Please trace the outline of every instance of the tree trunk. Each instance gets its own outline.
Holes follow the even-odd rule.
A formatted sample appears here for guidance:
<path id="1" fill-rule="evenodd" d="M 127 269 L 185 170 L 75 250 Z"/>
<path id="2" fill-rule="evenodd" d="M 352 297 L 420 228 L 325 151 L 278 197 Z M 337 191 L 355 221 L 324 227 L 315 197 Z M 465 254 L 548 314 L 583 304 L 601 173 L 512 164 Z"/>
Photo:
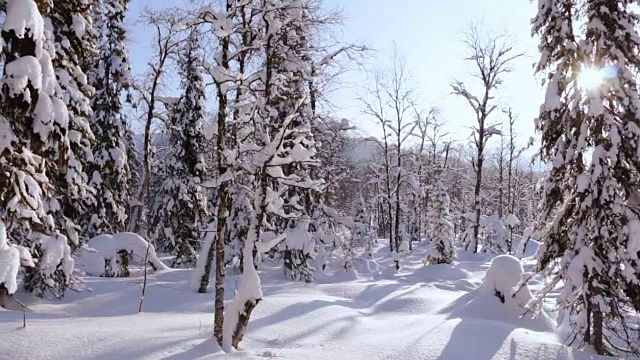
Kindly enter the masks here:
<path id="1" fill-rule="evenodd" d="M 603 323 L 603 316 L 602 312 L 599 308 L 599 306 L 594 306 L 596 307 L 592 307 L 592 326 L 593 330 L 592 335 L 592 343 L 596 352 L 600 355 L 610 355 L 606 348 L 604 344 Z"/>
<path id="2" fill-rule="evenodd" d="M 236 327 L 233 333 L 232 342 L 232 346 L 237 349 L 246 331 L 247 326 L 252 312 L 261 300 L 262 299 L 253 299 L 247 301 L 244 306 L 244 311 L 239 316 L 238 322 Z"/>
<path id="3" fill-rule="evenodd" d="M 4 301 L 8 294 L 8 291 L 4 285 L 5 284 L 0 284 L 0 307 L 4 308 Z"/>
<path id="4" fill-rule="evenodd" d="M 479 239 L 478 241 L 479 234 L 481 211 L 481 201 L 480 197 L 482 180 L 483 156 L 483 149 L 482 144 L 478 149 L 477 165 L 476 172 L 476 180 L 474 190 L 474 213 L 473 236 L 473 252 L 476 253 L 478 252 Z M 479 135 L 483 136 L 484 134 Z"/>
<path id="5" fill-rule="evenodd" d="M 218 190 L 219 192 L 217 218 L 217 235 L 215 245 L 216 268 L 215 277 L 215 283 L 216 295 L 215 293 L 214 335 L 220 346 L 222 346 L 223 338 L 224 311 L 225 275 L 225 256 L 224 247 L 226 235 L 226 226 L 229 191 L 229 183 L 226 181 L 221 183 Z M 225 157 L 226 141 L 227 115 L 227 93 L 223 90 L 222 84 L 218 84 L 218 107 L 217 130 L 217 154 L 218 176 L 224 176 L 228 170 Z M 228 55 L 229 43 L 229 38 L 225 37 L 222 41 L 221 60 L 221 64 L 225 69 L 229 69 Z M 231 8 L 231 4 L 227 0 L 227 13 Z"/>
<path id="6" fill-rule="evenodd" d="M 215 240 L 215 246 L 211 246 L 210 253 L 212 248 L 215 248 L 216 267 L 215 276 L 214 328 L 214 335 L 219 345 L 222 345 L 223 335 L 224 313 L 225 285 L 225 255 L 224 246 L 226 231 L 227 191 L 227 183 L 223 183 L 219 188 L 221 193 L 219 198 L 217 220 L 217 235 Z M 204 270 L 207 275 L 207 282 L 211 266 L 209 261 L 209 270 Z"/>

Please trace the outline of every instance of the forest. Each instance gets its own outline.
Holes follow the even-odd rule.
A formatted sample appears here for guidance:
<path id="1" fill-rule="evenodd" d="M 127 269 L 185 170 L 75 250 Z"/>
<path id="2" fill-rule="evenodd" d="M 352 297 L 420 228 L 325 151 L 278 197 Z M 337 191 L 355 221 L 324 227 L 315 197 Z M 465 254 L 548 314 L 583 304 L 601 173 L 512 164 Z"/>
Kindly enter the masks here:
<path id="1" fill-rule="evenodd" d="M 640 2 L 629 0 L 538 0 L 529 25 L 538 53 L 523 53 L 510 33 L 493 31 L 482 21 L 471 22 L 458 34 L 465 56 L 455 60 L 470 70 L 451 79 L 444 90 L 468 111 L 467 119 L 450 119 L 440 104 L 426 102 L 404 55 L 394 43 L 385 50 L 340 38 L 347 19 L 343 10 L 322 0 L 223 0 L 147 6 L 133 15 L 130 0 L 0 0 L 1 73 L 0 91 L 0 359 L 130 359 L 301 358 L 312 354 L 319 359 L 592 359 L 640 356 L 640 97 L 637 90 L 640 67 Z M 540 107 L 535 117 L 527 120 L 535 134 L 519 126 L 522 116 L 505 95 L 517 61 L 530 57 L 536 62 L 530 74 L 538 77 L 544 96 L 529 99 Z M 366 124 L 341 116 L 334 94 L 354 72 L 366 80 L 356 86 L 352 100 Z M 132 68 L 132 23 L 147 30 L 144 68 Z M 450 129 L 464 127 L 462 140 Z"/>

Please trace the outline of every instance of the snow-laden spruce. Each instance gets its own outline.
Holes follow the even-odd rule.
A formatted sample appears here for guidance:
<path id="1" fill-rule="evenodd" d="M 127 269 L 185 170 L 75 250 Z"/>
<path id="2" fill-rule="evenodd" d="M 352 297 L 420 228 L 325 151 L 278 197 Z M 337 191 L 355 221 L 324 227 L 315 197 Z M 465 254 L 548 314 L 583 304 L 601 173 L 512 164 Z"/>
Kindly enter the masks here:
<path id="1" fill-rule="evenodd" d="M 38 267 L 31 266 L 26 271 L 26 289 L 42 296 L 49 289 L 56 296 L 62 296 L 70 280 L 73 264 L 67 250 L 70 243 L 77 244 L 79 239 L 77 222 L 81 211 L 91 199 L 91 190 L 87 185 L 87 178 L 83 171 L 83 164 L 90 159 L 88 143 L 92 136 L 86 120 L 91 111 L 86 96 L 91 93 L 82 69 L 84 51 L 90 51 L 90 45 L 86 45 L 86 33 L 90 28 L 85 18 L 87 4 L 60 2 L 39 8 L 33 0 L 11 0 L 7 2 L 2 34 L 5 64 L 0 105 L 0 163 L 4 164 L 0 182 L 0 206 L 3 210 L 0 216 L 0 220 L 9 226 L 8 232 L 15 243 L 28 246 L 38 262 Z M 70 38 L 79 39 L 70 43 Z"/>
<path id="2" fill-rule="evenodd" d="M 88 185 L 89 179 L 85 171 L 87 164 L 93 160 L 90 142 L 95 139 L 90 124 L 92 112 L 90 98 L 94 90 L 89 86 L 85 72 L 88 68 L 88 55 L 94 51 L 93 40 L 93 29 L 88 17 L 88 1 L 55 1 L 44 21 L 51 31 L 55 46 L 56 54 L 52 61 L 58 84 L 54 94 L 68 108 L 65 116 L 55 121 L 67 123 L 69 146 L 68 158 L 64 166 L 59 166 L 52 171 L 52 180 L 56 202 L 52 209 L 57 226 L 73 245 L 78 245 L 80 241 L 79 235 L 80 223 L 90 205 L 94 203 L 94 189 Z"/>
<path id="3" fill-rule="evenodd" d="M 430 264 L 435 264 L 450 263 L 454 261 L 456 257 L 455 253 L 453 224 L 451 222 L 451 216 L 449 212 L 449 198 L 446 187 L 442 181 L 438 181 L 436 187 L 433 201 L 432 234 L 430 248 L 427 257 L 426 262 Z"/>
<path id="4" fill-rule="evenodd" d="M 536 71 L 548 74 L 545 99 L 535 124 L 543 139 L 539 155 L 552 167 L 544 181 L 542 222 L 547 224 L 538 255 L 538 269 L 551 278 L 532 307 L 542 308 L 542 297 L 562 284 L 563 288 L 556 300 L 560 309 L 559 322 L 569 317 L 573 338 L 579 344 L 592 345 L 599 354 L 608 354 L 624 345 L 627 351 L 638 352 L 637 338 L 630 333 L 635 326 L 628 314 L 631 309 L 640 310 L 640 285 L 637 238 L 634 228 L 639 219 L 640 159 L 640 99 L 636 75 L 640 69 L 640 36 L 637 31 L 639 19 L 629 2 L 598 0 L 578 1 L 544 0 L 539 3 L 538 12 L 533 21 L 533 32 L 540 35 L 540 57 Z M 598 83 L 585 84 L 580 74 L 598 72 L 602 77 Z"/>
<path id="5" fill-rule="evenodd" d="M 351 230 L 354 244 L 360 247 L 364 248 L 363 258 L 368 259 L 372 258 L 372 246 L 376 235 L 372 233 L 371 224 L 371 216 L 366 202 L 361 193 L 357 206 L 355 214 L 353 217 L 354 226 Z"/>
<path id="6" fill-rule="evenodd" d="M 90 184 L 96 191 L 96 203 L 87 216 L 85 229 L 89 237 L 105 233 L 124 231 L 127 218 L 126 210 L 129 203 L 130 189 L 130 173 L 126 142 L 127 124 L 122 111 L 121 95 L 131 84 L 131 69 L 125 44 L 126 32 L 124 21 L 128 0 L 106 0 L 94 5 L 96 9 L 92 13 L 98 31 L 97 42 L 97 56 L 92 60 L 89 74 L 89 83 L 96 89 L 91 104 L 93 109 L 92 126 L 96 139 L 93 145 L 93 153 L 94 161 L 88 169 Z"/>

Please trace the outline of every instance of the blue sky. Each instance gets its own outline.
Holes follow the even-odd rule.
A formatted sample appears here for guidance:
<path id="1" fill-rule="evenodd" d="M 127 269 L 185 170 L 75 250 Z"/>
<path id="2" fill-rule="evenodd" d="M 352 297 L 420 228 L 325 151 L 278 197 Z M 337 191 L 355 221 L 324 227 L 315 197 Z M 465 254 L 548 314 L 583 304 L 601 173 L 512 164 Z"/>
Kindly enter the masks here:
<path id="1" fill-rule="evenodd" d="M 466 52 L 465 46 L 459 42 L 463 30 L 472 22 L 482 21 L 484 27 L 491 30 L 504 30 L 512 35 L 516 50 L 529 55 L 514 62 L 514 71 L 506 76 L 503 90 L 500 94 L 502 104 L 510 105 L 519 116 L 516 128 L 523 143 L 534 133 L 533 120 L 543 99 L 543 92 L 533 73 L 532 66 L 537 59 L 537 40 L 530 37 L 530 19 L 535 15 L 536 7 L 527 0 L 367 0 L 325 0 L 326 6 L 342 8 L 346 17 L 344 25 L 340 31 L 345 42 L 365 43 L 376 50 L 368 61 L 372 67 L 383 66 L 389 63 L 391 48 L 394 41 L 405 59 L 419 94 L 422 107 L 438 106 L 454 139 L 464 141 L 470 133 L 468 127 L 475 122 L 474 114 L 465 102 L 450 95 L 449 82 L 455 78 L 465 81 L 474 82 L 468 74 L 472 68 L 462 60 Z M 345 76 L 340 89 L 332 94 L 333 101 L 338 107 L 336 111 L 338 116 L 350 119 L 366 133 L 377 136 L 379 132 L 373 122 L 361 113 L 360 103 L 356 100 L 359 85 L 365 81 L 364 74 L 353 72 Z M 128 21 L 133 30 L 130 36 L 130 50 L 134 72 L 142 72 L 148 59 L 150 34 L 143 26 L 132 24 L 139 12 L 145 5 L 157 7 L 179 2 L 164 0 L 132 0 Z M 497 111 L 491 122 L 501 122 L 505 117 Z"/>

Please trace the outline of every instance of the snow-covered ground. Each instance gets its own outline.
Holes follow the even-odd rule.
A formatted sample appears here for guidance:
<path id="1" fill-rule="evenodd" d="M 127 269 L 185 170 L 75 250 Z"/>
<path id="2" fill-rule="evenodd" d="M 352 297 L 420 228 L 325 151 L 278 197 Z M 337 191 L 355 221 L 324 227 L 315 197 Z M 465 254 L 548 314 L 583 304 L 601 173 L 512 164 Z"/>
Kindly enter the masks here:
<path id="1" fill-rule="evenodd" d="M 534 319 L 521 319 L 517 308 L 511 303 L 502 304 L 496 296 L 483 290 L 482 281 L 491 259 L 486 255 L 459 254 L 460 262 L 454 265 L 421 265 L 426 249 L 421 245 L 403 261 L 403 268 L 398 274 L 390 270 L 392 266 L 386 246 L 382 241 L 374 253 L 380 272 L 363 270 L 374 268 L 373 264 L 357 264 L 362 273 L 340 271 L 324 275 L 312 284 L 284 281 L 282 269 L 265 263 L 261 272 L 265 297 L 255 310 L 240 352 L 223 354 L 211 337 L 213 330 L 213 294 L 198 294 L 188 291 L 189 270 L 168 270 L 150 276 L 142 315 L 137 312 L 142 278 L 84 278 L 85 285 L 92 291 L 79 292 L 69 291 L 63 300 L 42 300 L 18 292 L 17 297 L 28 304 L 27 327 L 22 328 L 22 312 L 0 310 L 0 359 L 111 359 L 255 359 L 266 358 L 289 359 L 372 359 L 593 359 L 598 357 L 564 346 L 551 318 L 544 316 Z M 230 273 L 227 298 L 231 298 L 238 277 Z M 540 287 L 539 281 L 533 281 L 531 289 Z M 532 263 L 525 261 L 525 269 Z"/>

